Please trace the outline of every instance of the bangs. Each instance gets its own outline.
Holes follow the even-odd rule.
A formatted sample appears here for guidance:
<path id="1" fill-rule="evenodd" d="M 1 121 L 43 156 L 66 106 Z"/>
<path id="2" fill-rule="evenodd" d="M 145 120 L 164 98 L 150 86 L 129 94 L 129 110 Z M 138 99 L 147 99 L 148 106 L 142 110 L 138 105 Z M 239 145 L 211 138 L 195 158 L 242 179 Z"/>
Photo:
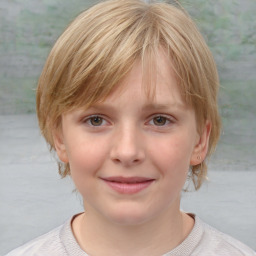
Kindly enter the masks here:
<path id="1" fill-rule="evenodd" d="M 155 25 L 155 21 L 150 13 L 150 7 L 142 3 L 140 7 L 128 12 L 115 14 L 115 9 L 112 10 L 111 15 L 122 22 L 115 24 L 112 19 L 99 21 L 93 26 L 89 23 L 76 25 L 77 29 L 73 34 L 81 35 L 81 29 L 84 31 L 80 40 L 81 44 L 77 44 L 75 49 L 68 49 L 73 56 L 67 67 L 65 73 L 65 81 L 57 88 L 60 101 L 59 104 L 63 110 L 70 110 L 77 107 L 88 107 L 97 102 L 105 99 L 106 97 L 120 86 L 122 80 L 130 71 L 136 61 L 141 61 L 143 68 L 143 84 L 145 84 L 147 95 L 153 96 L 155 91 L 150 88 L 154 88 L 156 67 L 155 61 L 160 42 L 159 34 Z M 81 23 L 81 18 L 77 17 L 78 22 Z M 95 24 L 95 19 L 91 21 Z M 90 34 L 93 33 L 93 38 Z"/>
<path id="2" fill-rule="evenodd" d="M 81 106 L 86 108 L 99 101 L 103 101 L 106 97 L 120 86 L 122 80 L 130 71 L 136 61 L 141 61 L 143 73 L 143 84 L 148 97 L 153 98 L 157 82 L 156 80 L 157 66 L 156 61 L 159 50 L 164 50 L 176 75 L 177 81 L 181 95 L 186 104 L 195 108 L 202 104 L 209 89 L 208 85 L 214 65 L 203 65 L 212 62 L 209 51 L 195 25 L 184 11 L 163 3 L 157 3 L 147 4 L 141 1 L 128 0 L 126 1 L 109 1 L 101 3 L 82 13 L 75 19 L 57 41 L 50 54 L 40 79 L 38 89 L 38 106 L 43 105 L 49 107 L 45 111 L 49 120 L 51 115 L 60 115 L 65 112 Z M 47 84 L 47 90 L 43 90 L 44 84 Z M 48 104 L 40 104 L 45 101 Z"/>

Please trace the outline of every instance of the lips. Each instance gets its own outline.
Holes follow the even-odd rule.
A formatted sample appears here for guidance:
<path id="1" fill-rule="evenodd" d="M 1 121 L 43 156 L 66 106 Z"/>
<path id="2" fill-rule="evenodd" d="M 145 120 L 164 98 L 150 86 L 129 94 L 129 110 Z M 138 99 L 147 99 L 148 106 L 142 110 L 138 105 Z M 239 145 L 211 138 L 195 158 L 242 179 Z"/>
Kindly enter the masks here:
<path id="1" fill-rule="evenodd" d="M 126 177 L 114 176 L 116 177 L 112 177 L 102 178 L 102 179 L 108 186 L 117 192 L 123 194 L 134 194 L 139 192 L 145 189 L 151 185 L 153 183 L 154 179 L 150 178 L 140 177 Z"/>

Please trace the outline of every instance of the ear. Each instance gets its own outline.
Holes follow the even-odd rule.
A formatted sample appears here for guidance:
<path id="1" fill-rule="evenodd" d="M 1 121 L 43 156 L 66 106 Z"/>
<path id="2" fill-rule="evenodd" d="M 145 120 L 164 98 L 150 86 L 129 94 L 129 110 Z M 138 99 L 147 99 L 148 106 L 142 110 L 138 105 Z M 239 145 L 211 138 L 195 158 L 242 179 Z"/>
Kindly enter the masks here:
<path id="1" fill-rule="evenodd" d="M 64 138 L 63 133 L 61 128 L 57 129 L 53 132 L 53 138 L 55 149 L 59 158 L 62 162 L 66 163 L 70 162 L 68 160 L 68 156 L 65 143 L 64 142 Z"/>
<path id="2" fill-rule="evenodd" d="M 190 161 L 190 165 L 193 166 L 200 164 L 205 158 L 207 154 L 208 150 L 209 139 L 211 130 L 211 123 L 208 121 L 207 120 L 204 128 L 194 148 Z"/>

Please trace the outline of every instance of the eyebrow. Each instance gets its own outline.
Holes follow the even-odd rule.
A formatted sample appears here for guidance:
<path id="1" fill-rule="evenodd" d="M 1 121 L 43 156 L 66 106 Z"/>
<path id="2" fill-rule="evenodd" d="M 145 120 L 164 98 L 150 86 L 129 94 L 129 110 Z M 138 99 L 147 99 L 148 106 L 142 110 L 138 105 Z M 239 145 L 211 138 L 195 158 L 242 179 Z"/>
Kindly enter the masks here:
<path id="1" fill-rule="evenodd" d="M 111 112 L 115 111 L 115 107 L 114 107 L 103 102 L 101 103 L 97 103 L 90 106 L 89 109 L 94 110 L 92 111 L 97 111 L 102 112 L 100 111 L 105 110 Z"/>
<path id="2" fill-rule="evenodd" d="M 182 109 L 182 110 L 186 108 L 186 106 L 184 103 L 178 102 L 174 102 L 176 103 L 169 103 L 165 104 L 159 103 L 146 103 L 146 104 L 142 106 L 142 111 L 147 111 L 156 110 L 161 111 L 159 110 L 165 111 L 163 110 L 178 109 Z M 94 105 L 93 105 L 89 108 L 96 111 L 100 111 L 104 110 L 108 111 L 113 112 L 115 111 L 115 107 L 112 106 L 103 102 L 102 103 L 98 103 Z"/>
<path id="3" fill-rule="evenodd" d="M 186 105 L 182 103 L 178 102 L 174 102 L 176 103 L 161 104 L 155 103 L 151 103 L 144 105 L 142 109 L 145 111 L 152 110 L 152 109 L 155 110 L 164 110 L 175 109 L 173 108 L 178 109 L 185 109 L 186 107 Z"/>

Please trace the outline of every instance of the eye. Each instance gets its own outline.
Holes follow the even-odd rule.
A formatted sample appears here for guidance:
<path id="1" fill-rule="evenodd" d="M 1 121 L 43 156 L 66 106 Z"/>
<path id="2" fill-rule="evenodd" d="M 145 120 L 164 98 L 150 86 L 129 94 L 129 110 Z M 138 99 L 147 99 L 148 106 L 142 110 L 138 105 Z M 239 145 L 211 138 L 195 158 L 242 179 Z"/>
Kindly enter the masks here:
<path id="1" fill-rule="evenodd" d="M 101 126 L 106 124 L 106 120 L 104 120 L 104 118 L 100 116 L 94 115 L 96 116 L 92 116 L 86 119 L 85 122 L 91 126 Z"/>
<path id="2" fill-rule="evenodd" d="M 157 115 L 159 116 L 154 116 L 149 122 L 150 125 L 157 126 L 165 126 L 171 123 L 172 123 L 172 122 L 171 118 L 166 117 L 162 115 Z"/>
<path id="3" fill-rule="evenodd" d="M 156 116 L 158 117 L 154 117 L 153 120 L 154 125 L 158 126 L 162 126 L 166 124 L 168 120 L 167 119 L 166 117 L 160 116 Z"/>

